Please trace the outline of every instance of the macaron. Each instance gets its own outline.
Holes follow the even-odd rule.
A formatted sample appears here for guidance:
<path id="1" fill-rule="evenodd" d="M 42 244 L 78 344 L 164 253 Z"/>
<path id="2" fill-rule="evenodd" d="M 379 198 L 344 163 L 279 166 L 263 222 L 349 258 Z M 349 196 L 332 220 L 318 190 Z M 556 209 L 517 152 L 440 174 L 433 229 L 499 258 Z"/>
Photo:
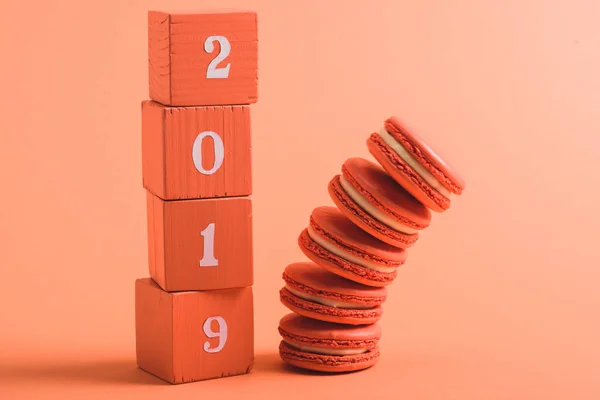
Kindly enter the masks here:
<path id="1" fill-rule="evenodd" d="M 418 239 L 418 232 L 428 227 L 431 220 L 431 211 L 404 189 L 378 165 L 370 161 L 360 158 L 350 158 L 342 165 L 342 174 L 336 176 L 330 181 L 328 189 L 332 199 L 337 206 L 351 221 L 370 234 L 391 245 L 402 248 L 407 248 L 413 245 Z"/>
<path id="2" fill-rule="evenodd" d="M 299 247 L 308 258 L 321 267 L 333 273 L 355 282 L 370 286 L 381 287 L 391 284 L 397 275 L 397 268 L 406 262 L 407 254 L 405 249 L 394 247 L 370 235 L 356 225 L 335 207 L 323 206 L 314 209 L 310 217 L 309 226 L 302 231 L 298 239 Z"/>
<path id="3" fill-rule="evenodd" d="M 334 323 L 355 325 L 375 323 L 380 319 L 383 311 L 381 306 L 387 298 L 387 289 L 383 287 L 370 287 L 345 279 L 326 270 L 310 262 L 298 262 L 287 265 L 282 276 L 286 286 L 280 290 L 280 299 L 283 304 L 292 311 L 303 316 L 315 319 Z"/>
<path id="4" fill-rule="evenodd" d="M 371 367 L 377 363 L 380 357 L 378 343 L 381 337 L 381 328 L 376 324 L 354 326 L 337 324 L 311 319 L 292 313 L 283 317 L 280 321 L 278 330 L 282 338 L 279 348 L 280 357 L 285 362 L 296 367 L 311 370 L 325 372 L 346 372 L 362 370 Z"/>
<path id="5" fill-rule="evenodd" d="M 450 207 L 452 195 L 460 195 L 466 186 L 463 179 L 429 146 L 414 132 L 408 129 L 394 116 L 385 121 L 384 126 L 380 131 L 371 135 L 367 141 L 368 148 L 371 153 L 388 173 L 404 188 L 427 207 L 436 212 L 443 212 Z"/>

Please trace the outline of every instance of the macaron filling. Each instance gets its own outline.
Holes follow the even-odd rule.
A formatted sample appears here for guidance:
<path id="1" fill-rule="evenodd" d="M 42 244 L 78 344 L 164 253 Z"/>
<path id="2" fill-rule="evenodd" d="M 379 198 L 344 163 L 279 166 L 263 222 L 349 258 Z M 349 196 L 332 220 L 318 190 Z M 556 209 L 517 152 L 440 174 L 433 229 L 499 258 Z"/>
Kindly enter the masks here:
<path id="1" fill-rule="evenodd" d="M 452 193 L 444 186 L 424 167 L 407 151 L 405 147 L 394 138 L 385 128 L 381 128 L 379 132 L 377 133 L 380 138 L 405 162 L 424 180 L 435 190 L 439 193 L 448 198 L 450 198 Z"/>
<path id="2" fill-rule="evenodd" d="M 375 271 L 385 273 L 392 273 L 396 271 L 396 267 L 388 267 L 380 265 L 353 255 L 345 250 L 341 249 L 332 243 L 322 237 L 309 225 L 307 232 L 310 238 L 319 245 L 331 253 L 350 262 Z"/>
<path id="3" fill-rule="evenodd" d="M 361 354 L 369 351 L 369 348 L 350 348 L 346 349 L 332 348 L 319 347 L 302 345 L 293 343 L 284 339 L 283 340 L 286 344 L 300 351 L 310 353 L 327 355 L 338 356 L 343 356 Z"/>
<path id="4" fill-rule="evenodd" d="M 347 309 L 371 309 L 377 307 L 369 305 L 353 303 L 338 301 L 308 294 L 295 289 L 290 286 L 286 284 L 285 288 L 294 295 L 303 299 L 309 301 L 336 308 Z"/>
<path id="5" fill-rule="evenodd" d="M 340 179 L 340 185 L 346 194 L 367 213 L 380 222 L 390 227 L 391 228 L 404 233 L 409 234 L 418 233 L 417 229 L 412 228 L 400 223 L 379 210 L 369 203 L 367 199 L 355 189 L 345 177 L 341 174 Z"/>

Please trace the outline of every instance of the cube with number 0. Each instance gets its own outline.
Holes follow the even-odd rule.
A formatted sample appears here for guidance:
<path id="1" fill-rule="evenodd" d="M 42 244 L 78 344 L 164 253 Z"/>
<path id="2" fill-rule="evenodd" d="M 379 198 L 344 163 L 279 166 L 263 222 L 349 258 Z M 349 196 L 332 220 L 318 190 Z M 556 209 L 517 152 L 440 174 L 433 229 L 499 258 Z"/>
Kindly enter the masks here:
<path id="1" fill-rule="evenodd" d="M 165 201 L 147 192 L 148 236 L 148 251 L 150 275 L 165 291 L 210 290 L 251 286 L 253 282 L 252 217 L 252 207 L 250 198 L 229 198 L 194 200 Z"/>
<path id="2" fill-rule="evenodd" d="M 152 101 L 143 101 L 142 106 L 142 163 L 143 187 L 164 200 L 242 196 L 251 195 L 251 156 L 250 113 L 249 106 L 183 107 L 167 107 Z"/>
<path id="3" fill-rule="evenodd" d="M 257 101 L 258 40 L 257 31 L 257 16 L 255 12 L 238 12 L 195 14 L 172 14 L 150 10 L 148 15 L 149 73 L 150 98 L 166 105 L 182 106 L 236 104 L 249 104 Z"/>
<path id="4" fill-rule="evenodd" d="M 245 288 L 198 292 L 187 292 L 171 293 L 163 291 L 149 278 L 135 280 L 135 315 L 137 364 L 140 368 L 171 383 L 181 383 L 248 373 L 252 369 L 254 354 L 253 298 L 252 287 Z"/>

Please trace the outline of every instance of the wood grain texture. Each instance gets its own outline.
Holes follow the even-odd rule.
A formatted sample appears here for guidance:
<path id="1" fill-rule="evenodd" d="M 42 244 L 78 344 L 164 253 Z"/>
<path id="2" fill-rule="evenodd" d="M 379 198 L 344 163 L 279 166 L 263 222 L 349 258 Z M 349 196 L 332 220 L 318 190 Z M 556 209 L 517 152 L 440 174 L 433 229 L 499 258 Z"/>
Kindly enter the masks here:
<path id="1" fill-rule="evenodd" d="M 150 192 L 146 192 L 147 198 L 147 207 L 148 251 L 148 258 L 150 275 L 160 282 L 165 282 L 165 248 L 164 225 L 164 209 L 163 205 L 156 196 L 152 195 Z"/>
<path id="2" fill-rule="evenodd" d="M 165 200 L 244 196 L 250 195 L 252 191 L 251 168 L 251 123 L 249 106 L 168 107 L 153 101 L 144 101 L 142 107 L 142 154 L 143 186 L 152 193 Z M 195 167 L 192 155 L 193 145 L 198 135 L 206 131 L 212 131 L 218 134 L 224 145 L 224 158 L 221 166 L 211 175 L 203 174 Z M 202 142 L 202 167 L 208 170 L 213 165 L 215 158 L 213 138 L 207 137 Z"/>
<path id="3" fill-rule="evenodd" d="M 248 197 L 196 200 L 165 201 L 149 193 L 147 207 L 154 212 L 148 216 L 148 244 L 150 263 L 150 275 L 162 289 L 167 291 L 210 290 L 251 286 L 253 282 L 252 202 Z M 211 223 L 215 223 L 214 240 L 214 256 L 218 262 L 218 266 L 199 266 L 206 252 L 205 246 L 206 240 L 200 233 Z"/>
<path id="4" fill-rule="evenodd" d="M 136 344 L 138 365 L 143 369 L 173 384 L 244 374 L 252 369 L 254 358 L 254 339 L 253 294 L 251 287 L 215 291 L 170 293 L 163 291 L 149 278 L 136 280 Z M 203 327 L 208 317 L 220 316 L 227 324 L 227 338 L 221 350 L 213 353 L 205 351 L 205 342 L 212 350 L 219 345 L 219 338 L 208 338 Z M 222 332 L 224 327 L 213 321 L 210 329 L 215 332 Z"/>
<path id="5" fill-rule="evenodd" d="M 171 16 L 163 12 L 154 11 L 148 13 L 148 56 L 149 78 L 149 93 L 151 98 L 164 104 L 171 104 L 171 96 L 170 83 L 171 77 L 170 46 L 170 34 Z"/>
<path id="6" fill-rule="evenodd" d="M 196 14 L 172 14 L 150 11 L 148 15 L 148 43 L 150 98 L 166 105 L 181 106 L 238 104 L 250 104 L 257 102 L 258 74 L 258 50 L 257 17 L 256 12 L 235 12 Z M 220 51 L 220 45 L 215 41 L 215 50 L 211 53 L 206 52 L 204 46 L 206 39 L 211 36 L 225 36 L 232 47 L 229 55 L 216 66 L 223 67 L 230 63 L 229 77 L 225 78 L 207 78 L 207 70 L 210 63 L 216 58 Z"/>
<path id="7" fill-rule="evenodd" d="M 138 366 L 147 371 L 168 381 L 174 381 L 173 346 L 173 326 L 171 322 L 173 318 L 173 297 L 166 292 L 160 290 L 156 284 L 149 278 L 135 280 L 135 323 L 136 345 L 136 355 Z"/>
<path id="8" fill-rule="evenodd" d="M 166 177 L 164 149 L 165 131 L 165 126 L 164 109 L 158 106 L 158 103 L 144 101 L 142 104 L 142 172 L 143 186 L 150 189 L 153 193 L 166 195 Z"/>

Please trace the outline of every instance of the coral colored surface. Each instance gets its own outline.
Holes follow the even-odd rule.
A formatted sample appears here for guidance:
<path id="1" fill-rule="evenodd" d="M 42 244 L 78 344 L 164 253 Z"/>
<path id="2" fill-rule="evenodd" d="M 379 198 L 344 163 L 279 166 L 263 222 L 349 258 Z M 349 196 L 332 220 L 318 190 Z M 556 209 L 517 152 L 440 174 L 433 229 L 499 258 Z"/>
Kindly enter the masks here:
<path id="1" fill-rule="evenodd" d="M 0 243 L 2 288 L 0 292 L 0 399 L 212 399 L 267 398 L 284 391 L 286 399 L 325 398 L 362 398 L 378 393 L 380 398 L 460 400 L 600 399 L 600 255 L 597 242 L 600 219 L 600 175 L 598 169 L 600 82 L 600 4 L 590 0 L 555 1 L 326 1 L 224 0 L 47 1 L 3 0 L 1 21 L 0 106 Z M 147 9 L 195 11 L 200 7 L 230 8 L 239 6 L 259 12 L 259 100 L 252 108 L 256 361 L 252 374 L 172 387 L 136 369 L 134 357 L 134 280 L 148 275 L 145 196 L 141 183 L 141 100 L 148 98 L 147 63 Z M 435 149 L 463 174 L 468 187 L 445 214 L 435 215 L 390 289 L 382 320 L 381 361 L 370 370 L 332 377 L 296 372 L 284 366 L 276 354 L 280 339 L 276 325 L 286 310 L 278 301 L 282 269 L 290 262 L 305 260 L 295 241 L 314 207 L 331 203 L 326 186 L 348 156 L 370 158 L 364 142 L 393 113 L 421 128 Z"/>

